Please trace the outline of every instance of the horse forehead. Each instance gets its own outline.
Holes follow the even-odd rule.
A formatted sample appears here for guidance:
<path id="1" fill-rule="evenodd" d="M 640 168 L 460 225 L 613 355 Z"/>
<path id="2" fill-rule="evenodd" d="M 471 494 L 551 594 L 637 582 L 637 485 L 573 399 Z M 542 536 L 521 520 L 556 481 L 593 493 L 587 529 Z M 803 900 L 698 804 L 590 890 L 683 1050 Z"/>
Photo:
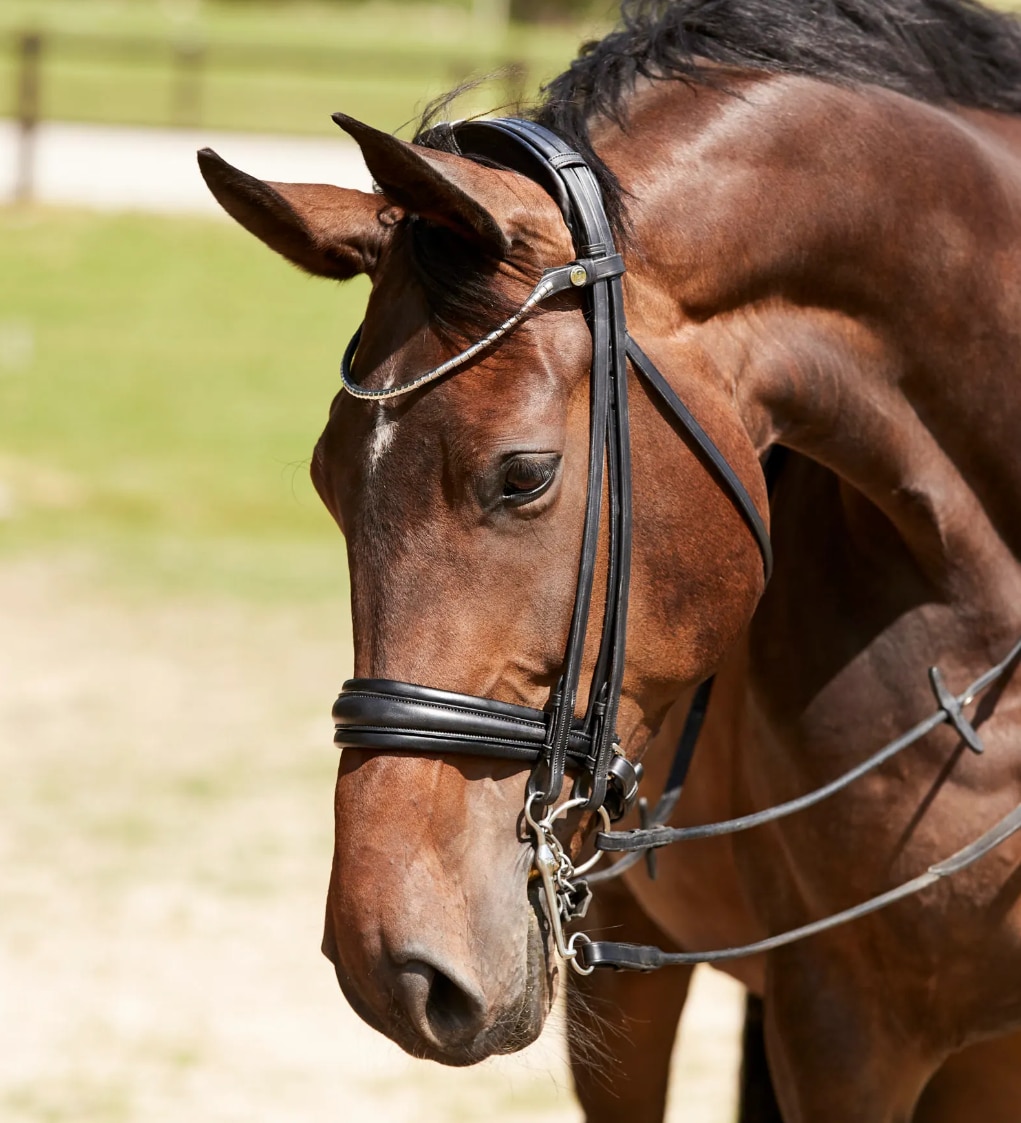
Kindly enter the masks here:
<path id="1" fill-rule="evenodd" d="M 450 504 L 451 494 L 443 491 L 452 481 L 482 471 L 500 451 L 560 450 L 565 440 L 571 396 L 588 368 L 591 343 L 582 317 L 565 312 L 541 313 L 498 346 L 442 380 L 410 394 L 372 403 L 343 394 L 338 398 L 316 453 L 319 475 L 332 481 L 326 488 L 346 533 L 359 541 L 390 542 L 417 521 Z M 395 348 L 377 339 L 368 358 L 366 379 L 373 389 L 407 383 L 450 354 L 436 336 L 417 334 Z"/>
<path id="2" fill-rule="evenodd" d="M 444 382 L 426 389 L 417 401 L 399 398 L 374 404 L 365 446 L 365 460 L 370 473 L 378 469 L 390 454 L 409 456 L 415 461 L 440 457 L 467 466 L 509 442 L 528 442 L 533 435 L 555 423 L 568 386 L 558 365 L 534 345 L 507 345 L 466 369 L 448 375 Z M 385 375 L 391 386 L 414 377 L 422 371 L 413 366 L 404 371 L 390 370 Z"/>

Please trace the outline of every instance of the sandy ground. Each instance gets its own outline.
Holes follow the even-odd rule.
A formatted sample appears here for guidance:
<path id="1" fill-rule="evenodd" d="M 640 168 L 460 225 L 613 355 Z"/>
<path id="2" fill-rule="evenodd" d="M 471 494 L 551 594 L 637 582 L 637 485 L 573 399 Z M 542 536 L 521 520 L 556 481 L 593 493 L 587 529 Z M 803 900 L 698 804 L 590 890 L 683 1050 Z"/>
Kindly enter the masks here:
<path id="1" fill-rule="evenodd" d="M 332 752 L 327 704 L 349 664 L 339 606 L 268 609 L 221 602 L 180 601 L 157 604 L 139 595 L 101 591 L 85 566 L 23 563 L 0 565 L 0 1012 L 0 1117 L 8 1123 L 141 1123 L 371 1120 L 375 1123 L 577 1121 L 557 1024 L 524 1053 L 463 1072 L 412 1060 L 360 1023 L 346 1006 L 318 946 L 331 843 Z M 740 990 L 720 974 L 699 976 L 678 1055 L 670 1119 L 676 1123 L 730 1123 Z"/>
<path id="2" fill-rule="evenodd" d="M 201 147 L 211 147 L 229 162 L 260 178 L 298 182 L 322 182 L 371 191 L 371 180 L 357 147 L 329 122 L 322 138 L 276 136 L 180 129 L 152 129 L 45 122 L 39 126 L 31 152 L 35 201 L 50 204 L 83 206 L 104 210 L 142 209 L 148 212 L 223 214 L 199 175 L 194 154 Z M 0 120 L 0 203 L 12 198 L 17 175 L 21 138 L 12 120 Z"/>

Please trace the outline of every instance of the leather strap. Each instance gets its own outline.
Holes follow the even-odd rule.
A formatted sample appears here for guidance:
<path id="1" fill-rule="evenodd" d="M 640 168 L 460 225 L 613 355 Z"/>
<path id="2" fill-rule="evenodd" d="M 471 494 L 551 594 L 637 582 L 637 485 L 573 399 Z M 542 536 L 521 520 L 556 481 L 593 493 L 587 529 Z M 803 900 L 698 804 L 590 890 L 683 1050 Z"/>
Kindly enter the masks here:
<path id="1" fill-rule="evenodd" d="M 696 444 L 707 464 L 720 482 L 722 490 L 730 496 L 752 530 L 762 555 L 767 584 L 772 573 L 773 559 L 769 534 L 755 504 L 744 485 L 722 453 L 659 371 L 633 338 L 629 336 L 627 346 L 629 356 L 647 384 L 656 394 Z"/>
<path id="2" fill-rule="evenodd" d="M 638 800 L 643 832 L 649 832 L 666 825 L 680 798 L 708 709 L 714 678 L 710 677 L 699 685 L 692 699 L 679 740 L 663 792 L 650 815 L 645 799 Z M 587 875 L 586 880 L 593 885 L 616 878 L 644 858 L 650 879 L 655 880 L 657 875 L 656 848 L 635 847 L 610 867 Z"/>
<path id="3" fill-rule="evenodd" d="M 336 744 L 377 750 L 470 755 L 535 763 L 542 759 L 547 738 L 549 715 L 543 711 L 393 680 L 353 679 L 346 681 L 333 707 Z M 579 720 L 568 732 L 567 757 L 573 766 L 581 767 L 591 754 L 591 738 L 586 735 Z"/>
<path id="4" fill-rule="evenodd" d="M 940 707 L 906 732 L 878 750 L 863 761 L 828 783 L 804 795 L 766 809 L 732 819 L 698 826 L 675 828 L 657 825 L 648 829 L 614 832 L 601 832 L 596 836 L 595 845 L 598 850 L 619 852 L 638 851 L 665 846 L 676 842 L 713 837 L 747 830 L 785 817 L 818 804 L 905 750 L 941 724 L 950 722 L 968 744 L 960 727 L 961 710 L 998 679 L 1009 671 L 1021 657 L 1021 639 L 1011 647 L 1002 659 L 973 682 L 959 695 L 955 696 L 939 691 L 935 685 L 937 679 L 942 685 L 942 676 L 929 674 Z"/>
<path id="5" fill-rule="evenodd" d="M 941 880 L 970 866 L 1021 829 L 1021 807 L 1017 807 L 981 836 L 943 861 L 930 867 L 921 875 L 866 901 L 825 918 L 749 944 L 709 951 L 670 953 L 651 946 L 599 941 L 578 944 L 578 955 L 583 967 L 602 967 L 646 971 L 666 966 L 714 963 L 768 952 L 852 921 L 915 894 Z"/>
<path id="6" fill-rule="evenodd" d="M 625 333 L 622 289 L 619 274 L 594 278 L 587 289 L 590 325 L 593 334 L 588 485 L 581 560 L 562 678 L 555 695 L 549 752 L 545 768 L 533 776 L 531 791 L 541 791 L 546 806 L 560 796 L 566 762 L 566 732 L 573 723 L 592 596 L 601 509 L 604 462 L 609 466 L 610 574 L 599 655 L 589 693 L 584 724 L 593 741 L 593 755 L 586 765 L 583 785 L 590 810 L 605 803 L 609 764 L 616 747 L 616 717 L 623 667 L 631 551 L 630 460 L 626 394 Z M 472 133 L 494 129 L 532 152 L 540 165 L 554 169 L 562 185 L 573 220 L 571 227 L 580 259 L 614 256 L 613 238 L 596 179 L 582 158 L 555 134 L 536 123 L 515 118 L 473 123 Z"/>

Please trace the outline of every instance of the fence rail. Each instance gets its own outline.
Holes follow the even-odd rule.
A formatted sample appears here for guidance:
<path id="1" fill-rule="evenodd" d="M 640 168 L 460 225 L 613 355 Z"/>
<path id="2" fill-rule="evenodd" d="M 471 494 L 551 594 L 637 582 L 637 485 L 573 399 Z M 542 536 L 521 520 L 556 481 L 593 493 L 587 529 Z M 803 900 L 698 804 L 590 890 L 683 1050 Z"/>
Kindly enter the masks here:
<path id="1" fill-rule="evenodd" d="M 259 104 L 274 110 L 274 89 L 284 98 L 302 83 L 312 91 L 318 82 L 324 92 L 342 82 L 349 88 L 375 81 L 376 99 L 387 103 L 373 123 L 395 128 L 394 106 L 410 106 L 430 81 L 439 89 L 454 86 L 481 72 L 498 72 L 499 101 L 515 105 L 526 92 L 530 68 L 525 60 L 492 53 L 469 57 L 465 52 L 431 52 L 266 44 L 29 30 L 7 37 L 6 56 L 11 63 L 13 97 L 9 104 L 17 123 L 18 151 L 16 159 L 15 197 L 23 202 L 31 199 L 36 132 L 45 118 L 176 127 L 237 127 L 267 131 L 300 131 L 300 126 L 280 123 L 288 114 L 271 113 L 268 127 L 260 122 Z M 50 91 L 65 84 L 68 73 L 93 95 L 97 105 L 65 95 L 63 106 L 51 107 Z M 227 89 L 232 101 L 226 114 L 212 106 L 214 83 Z M 322 98 L 306 92 L 304 103 L 314 101 L 319 115 L 344 106 L 320 103 Z M 238 108 L 245 89 L 250 90 L 252 105 L 248 115 Z M 143 96 L 132 98 L 129 72 Z M 119 102 L 114 92 L 119 80 L 127 91 Z M 372 104 L 362 115 L 372 120 Z"/>

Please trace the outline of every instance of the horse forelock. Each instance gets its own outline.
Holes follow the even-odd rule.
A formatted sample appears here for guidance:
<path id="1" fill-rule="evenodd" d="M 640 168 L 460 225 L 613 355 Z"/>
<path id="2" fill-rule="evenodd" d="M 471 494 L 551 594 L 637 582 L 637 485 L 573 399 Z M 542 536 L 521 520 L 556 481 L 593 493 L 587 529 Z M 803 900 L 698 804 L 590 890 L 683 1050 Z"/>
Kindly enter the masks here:
<path id="1" fill-rule="evenodd" d="M 512 314 L 518 305 L 500 288 L 497 278 L 500 262 L 484 253 L 467 240 L 448 228 L 412 216 L 406 223 L 402 232 L 407 261 L 420 289 L 428 311 L 430 326 L 446 342 L 462 346 L 485 335 Z"/>

